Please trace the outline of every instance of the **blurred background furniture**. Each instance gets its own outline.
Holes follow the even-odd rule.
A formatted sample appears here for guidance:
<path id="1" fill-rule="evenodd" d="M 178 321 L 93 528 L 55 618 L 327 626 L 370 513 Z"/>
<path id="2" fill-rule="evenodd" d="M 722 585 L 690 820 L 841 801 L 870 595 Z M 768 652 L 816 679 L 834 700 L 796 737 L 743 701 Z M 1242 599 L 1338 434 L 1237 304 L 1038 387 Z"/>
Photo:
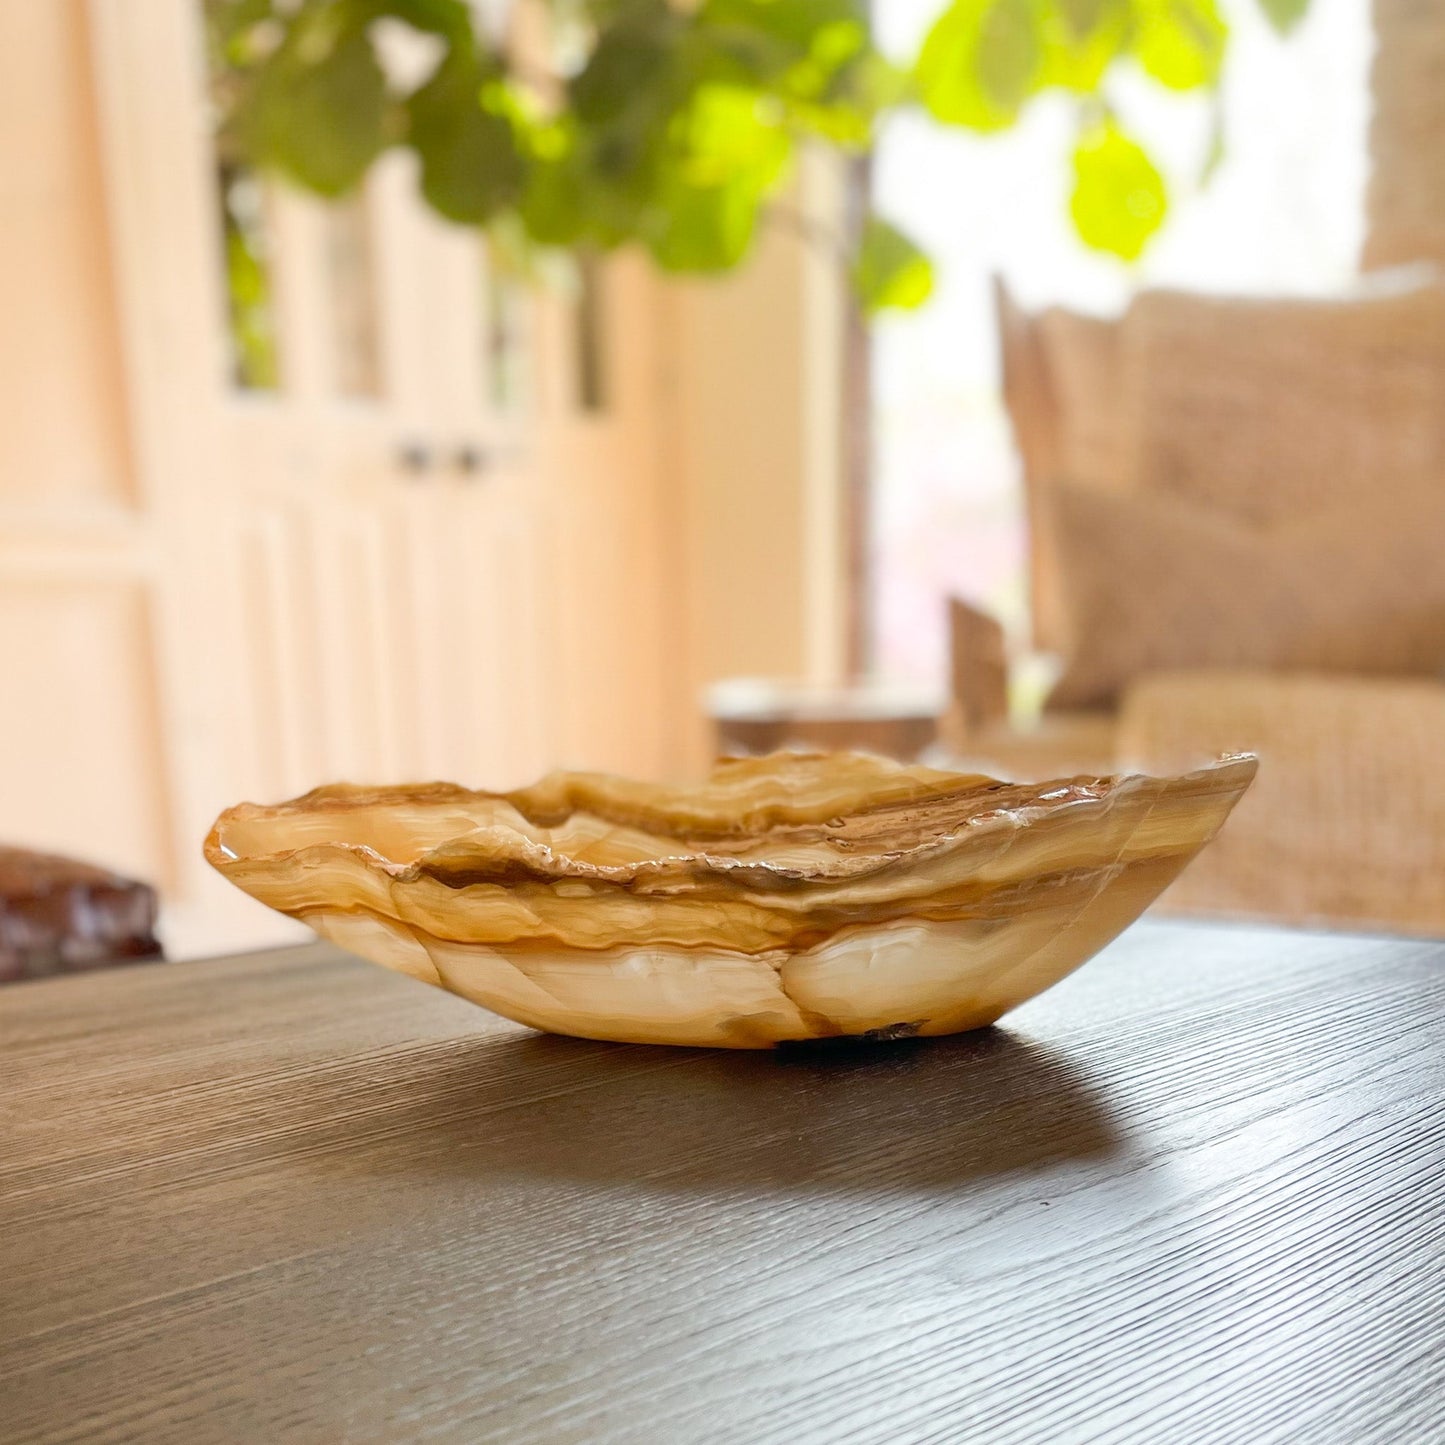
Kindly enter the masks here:
<path id="1" fill-rule="evenodd" d="M 706 707 L 714 729 L 717 756 L 761 754 L 785 748 L 826 750 L 847 749 L 873 752 L 906 760 L 915 759 L 936 742 L 946 698 L 929 690 L 870 683 L 831 687 L 763 680 L 735 679 L 716 684 L 708 690 Z"/>
<path id="2" fill-rule="evenodd" d="M 1117 755 L 1122 765 L 1171 770 L 1219 752 L 1246 748 L 1261 754 L 1262 764 L 1255 784 L 1221 834 L 1166 894 L 1166 907 L 1194 914 L 1227 913 L 1437 936 L 1445 935 L 1445 765 L 1440 750 L 1445 731 L 1445 683 L 1424 680 L 1202 671 L 1141 677 L 1128 691 L 1120 712 Z"/>
<path id="3" fill-rule="evenodd" d="M 149 886 L 77 860 L 0 845 L 0 983 L 161 958 L 161 948 L 156 939 L 157 896 Z"/>
<path id="4" fill-rule="evenodd" d="M 1441 163 L 1440 139 L 1445 127 L 1445 9 L 1433 0 L 1373 0 L 1372 7 L 1376 43 L 1371 78 L 1370 168 L 1367 233 L 1362 261 L 1367 268 L 1396 265 L 1428 258 L 1445 265 L 1445 167 Z"/>
<path id="5" fill-rule="evenodd" d="M 1332 300 L 1247 300 L 1145 291 L 1116 323 L 1055 309 L 1029 316 L 998 288 L 1006 399 L 1022 456 L 1029 509 L 1035 646 L 1063 655 L 1066 665 L 1036 724 L 1021 727 L 1009 719 L 1004 633 L 990 618 L 959 600 L 952 603 L 954 701 L 946 731 L 949 755 L 974 768 L 1032 777 L 1129 767 L 1172 770 L 1221 751 L 1254 750 L 1263 757 L 1259 780 L 1211 851 L 1164 899 L 1172 909 L 1445 934 L 1445 776 L 1437 746 L 1445 731 L 1445 393 L 1445 290 L 1431 274 L 1388 275 Z"/>

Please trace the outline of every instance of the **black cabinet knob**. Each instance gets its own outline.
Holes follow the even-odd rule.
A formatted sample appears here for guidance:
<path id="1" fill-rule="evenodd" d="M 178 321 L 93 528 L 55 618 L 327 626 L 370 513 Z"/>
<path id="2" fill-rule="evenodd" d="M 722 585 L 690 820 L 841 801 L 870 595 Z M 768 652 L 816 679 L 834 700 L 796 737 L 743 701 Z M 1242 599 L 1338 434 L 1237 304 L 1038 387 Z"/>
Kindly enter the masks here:
<path id="1" fill-rule="evenodd" d="M 465 477 L 477 478 L 490 469 L 492 457 L 485 449 L 473 444 L 463 444 L 457 448 L 453 458 L 455 469 Z"/>
<path id="2" fill-rule="evenodd" d="M 414 477 L 420 477 L 431 470 L 434 462 L 433 453 L 427 444 L 418 440 L 405 442 L 398 448 L 397 461 L 402 471 Z"/>

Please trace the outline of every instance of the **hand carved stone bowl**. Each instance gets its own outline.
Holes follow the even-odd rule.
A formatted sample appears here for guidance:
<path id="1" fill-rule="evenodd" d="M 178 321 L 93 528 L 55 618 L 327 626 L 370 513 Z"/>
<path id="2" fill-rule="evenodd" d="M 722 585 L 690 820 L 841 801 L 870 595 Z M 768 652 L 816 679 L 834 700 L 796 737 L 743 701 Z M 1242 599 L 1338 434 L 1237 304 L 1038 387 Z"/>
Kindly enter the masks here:
<path id="1" fill-rule="evenodd" d="M 242 889 L 350 950 L 544 1031 L 618 1041 L 744 1047 L 837 1036 L 939 1035 L 983 1027 L 1068 974 L 1135 919 L 1213 836 L 1254 777 L 1256 759 L 1240 755 L 1177 778 L 1126 776 L 1025 784 L 895 764 L 857 754 L 783 755 L 721 763 L 705 785 L 679 790 L 599 775 L 558 773 L 512 793 L 473 792 L 448 784 L 379 788 L 331 785 L 279 806 L 240 805 L 221 814 L 205 844 L 208 860 Z"/>

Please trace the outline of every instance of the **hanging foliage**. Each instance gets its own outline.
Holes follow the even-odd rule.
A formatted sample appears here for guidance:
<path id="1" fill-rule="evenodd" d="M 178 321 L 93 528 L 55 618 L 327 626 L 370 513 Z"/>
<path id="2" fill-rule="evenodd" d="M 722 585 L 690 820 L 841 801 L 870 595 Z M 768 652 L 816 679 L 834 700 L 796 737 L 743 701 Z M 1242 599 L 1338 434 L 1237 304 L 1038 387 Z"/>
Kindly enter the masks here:
<path id="1" fill-rule="evenodd" d="M 1166 217 L 1170 197 L 1142 136 L 1128 134 L 1108 93 L 1115 73 L 1131 65 L 1171 90 L 1198 93 L 1215 107 L 1229 32 L 1214 0 L 956 0 L 940 13 L 911 65 L 891 63 L 875 46 L 862 0 L 551 0 L 562 62 L 540 74 L 477 20 L 467 0 L 208 0 L 209 34 L 224 142 L 233 153 L 329 198 L 350 192 L 385 149 L 401 146 L 417 153 L 422 194 L 434 210 L 458 223 L 506 228 L 539 246 L 602 250 L 638 244 L 666 271 L 725 272 L 744 257 L 804 144 L 861 152 L 871 147 L 882 118 L 904 106 L 920 106 L 940 124 L 986 133 L 1008 129 L 1046 91 L 1074 97 L 1080 115 L 1068 211 L 1083 242 L 1129 262 L 1139 256 Z M 920 306 L 933 288 L 929 260 L 895 224 L 874 216 L 849 241 L 850 273 L 865 310 Z M 421 77 L 401 85 L 388 69 L 383 21 L 424 38 L 435 53 Z M 1299 22 L 1309 0 L 1257 0 L 1282 34 Z"/>

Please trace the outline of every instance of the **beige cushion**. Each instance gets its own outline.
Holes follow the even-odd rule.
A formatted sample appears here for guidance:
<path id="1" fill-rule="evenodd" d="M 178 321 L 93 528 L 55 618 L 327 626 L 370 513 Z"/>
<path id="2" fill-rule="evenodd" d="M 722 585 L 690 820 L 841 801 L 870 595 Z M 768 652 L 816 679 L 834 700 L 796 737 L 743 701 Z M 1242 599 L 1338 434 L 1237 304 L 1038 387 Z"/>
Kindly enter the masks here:
<path id="1" fill-rule="evenodd" d="M 1445 675 L 1445 494 L 1391 512 L 1386 526 L 1371 508 L 1342 510 L 1285 527 L 1257 528 L 1168 496 L 1109 496 L 1062 486 L 1055 497 L 1061 577 L 1072 630 L 1067 668 L 1050 697 L 1049 708 L 1074 709 L 1110 706 L 1130 681 L 1152 671 L 1198 667 L 1253 667 L 1399 675 Z"/>
<path id="2" fill-rule="evenodd" d="M 1124 418 L 1120 403 L 1120 328 L 1116 322 L 1052 306 L 1037 316 L 1036 330 L 1046 372 L 1055 434 L 1054 474 L 1105 492 L 1123 490 L 1126 482 Z"/>
<path id="3" fill-rule="evenodd" d="M 1445 287 L 1417 283 L 1338 300 L 1251 300 L 1149 290 L 1138 295 L 1121 324 L 1120 392 L 1130 489 L 1174 495 L 1262 525 L 1284 524 L 1327 509 L 1359 506 L 1366 497 L 1383 517 L 1411 499 L 1434 494 L 1445 484 Z M 1069 482 L 1093 479 L 1065 474 Z"/>
<path id="4" fill-rule="evenodd" d="M 1064 630 L 1054 551 L 1054 528 L 1050 506 L 1052 483 L 1060 476 L 1104 490 L 1119 490 L 1127 480 L 1120 394 L 1120 337 L 1117 323 L 1054 306 L 1036 315 L 1021 310 L 1000 279 L 996 287 L 1005 399 L 1022 461 L 1030 535 L 1029 572 L 1033 634 L 1038 647 L 1057 649 Z"/>

